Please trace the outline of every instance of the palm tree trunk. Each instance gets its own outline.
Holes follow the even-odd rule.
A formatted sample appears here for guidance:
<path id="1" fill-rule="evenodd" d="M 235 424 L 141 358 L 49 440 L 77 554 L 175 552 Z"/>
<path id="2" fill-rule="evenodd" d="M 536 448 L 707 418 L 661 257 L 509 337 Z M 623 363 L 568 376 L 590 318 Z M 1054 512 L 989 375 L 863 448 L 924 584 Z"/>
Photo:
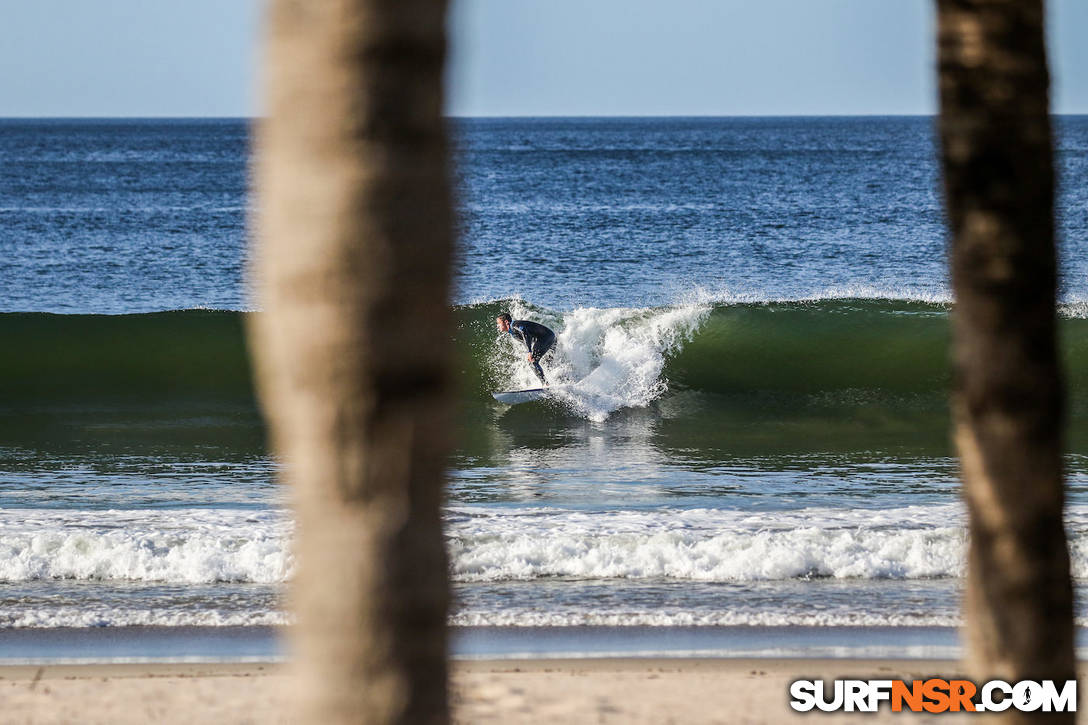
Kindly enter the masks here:
<path id="1" fill-rule="evenodd" d="M 1053 174 L 1042 0 L 938 0 L 938 53 L 941 112 L 939 121 L 948 219 L 951 227 L 951 272 L 956 301 L 953 317 L 955 437 L 961 461 L 970 527 L 966 607 L 969 659 L 979 677 L 1072 679 L 1074 668 L 1070 565 L 1062 519 L 1063 499 L 1062 442 L 1064 394 L 1056 346 L 1056 261 L 1053 214 Z"/>
<path id="2" fill-rule="evenodd" d="M 446 666 L 447 564 L 440 519 L 448 430 L 451 320 L 447 303 L 452 239 L 442 92 L 446 10 L 444 0 L 273 0 L 267 20 L 265 118 L 257 127 L 255 280 L 262 309 L 251 324 L 259 387 L 275 451 L 282 457 L 295 502 L 298 567 L 293 586 L 293 654 L 298 669 L 304 722 L 439 723 L 447 721 Z"/>

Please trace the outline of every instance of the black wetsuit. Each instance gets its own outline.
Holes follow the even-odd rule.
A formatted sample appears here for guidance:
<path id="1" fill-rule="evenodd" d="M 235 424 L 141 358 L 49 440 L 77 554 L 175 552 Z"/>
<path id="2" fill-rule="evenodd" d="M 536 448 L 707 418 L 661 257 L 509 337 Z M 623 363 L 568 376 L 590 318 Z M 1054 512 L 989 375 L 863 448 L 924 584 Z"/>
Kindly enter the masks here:
<path id="1" fill-rule="evenodd" d="M 554 332 L 545 326 L 531 321 L 513 320 L 510 325 L 509 334 L 524 343 L 528 352 L 532 357 L 531 363 L 535 373 L 543 385 L 548 385 L 539 361 L 554 348 L 556 343 L 556 336 Z"/>

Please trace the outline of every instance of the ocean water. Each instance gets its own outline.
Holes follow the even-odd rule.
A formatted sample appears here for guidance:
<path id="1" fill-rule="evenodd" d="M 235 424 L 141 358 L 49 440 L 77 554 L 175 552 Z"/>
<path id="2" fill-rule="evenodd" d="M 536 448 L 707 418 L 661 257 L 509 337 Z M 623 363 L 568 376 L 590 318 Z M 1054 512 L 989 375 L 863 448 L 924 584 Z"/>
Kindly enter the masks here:
<path id="1" fill-rule="evenodd" d="M 454 300 L 461 386 L 445 520 L 456 604 L 450 622 L 460 628 L 624 628 L 694 637 L 725 628 L 891 627 L 921 632 L 959 624 L 966 529 L 946 417 L 949 288 L 931 118 L 779 118 L 775 119 L 535 119 L 454 121 L 460 240 Z M 245 277 L 248 133 L 243 121 L 0 121 L 0 560 L 0 631 L 141 627 L 257 632 L 290 621 L 282 597 L 294 567 L 289 496 L 277 483 L 252 392 L 243 331 L 243 315 L 256 314 Z M 1067 521 L 1078 591 L 1088 579 L 1088 117 L 1057 118 L 1062 342 L 1071 393 Z M 546 323 L 560 336 L 548 373 L 566 386 L 556 400 L 515 407 L 496 404 L 488 393 L 535 381 L 515 348 L 493 332 L 500 311 Z"/>

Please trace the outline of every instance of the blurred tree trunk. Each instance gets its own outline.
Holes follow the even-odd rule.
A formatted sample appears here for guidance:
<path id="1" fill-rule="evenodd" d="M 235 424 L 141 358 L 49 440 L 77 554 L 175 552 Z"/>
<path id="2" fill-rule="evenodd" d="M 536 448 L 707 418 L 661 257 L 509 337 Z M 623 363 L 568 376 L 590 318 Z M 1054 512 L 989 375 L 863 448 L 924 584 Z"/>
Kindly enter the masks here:
<path id="1" fill-rule="evenodd" d="M 1053 214 L 1054 190 L 1043 7 L 1041 0 L 938 0 L 938 55 L 941 110 L 939 123 L 948 218 L 951 226 L 951 272 L 956 301 L 953 317 L 955 386 L 953 408 L 970 522 L 969 565 L 966 604 L 969 659 L 979 677 L 1071 679 L 1074 675 L 1072 604 L 1069 557 L 1063 526 L 1062 438 L 1064 394 L 1056 346 L 1056 261 Z"/>
<path id="2" fill-rule="evenodd" d="M 257 127 L 255 276 L 262 310 L 251 323 L 261 399 L 268 415 L 274 450 L 282 456 L 295 499 L 298 566 L 291 597 L 298 622 L 292 633 L 305 722 L 436 723 L 447 721 L 446 619 L 448 603 L 447 563 L 440 516 L 446 455 L 451 323 L 447 301 L 452 232 L 442 102 L 445 25 L 445 0 L 272 0 L 267 22 L 265 118 Z"/>

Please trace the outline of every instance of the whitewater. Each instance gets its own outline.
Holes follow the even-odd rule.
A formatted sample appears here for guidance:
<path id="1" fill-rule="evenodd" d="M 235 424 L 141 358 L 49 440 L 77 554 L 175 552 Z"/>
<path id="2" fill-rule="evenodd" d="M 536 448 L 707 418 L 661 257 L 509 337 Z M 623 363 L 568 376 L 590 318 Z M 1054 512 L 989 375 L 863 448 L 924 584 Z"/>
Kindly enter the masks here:
<path id="1" fill-rule="evenodd" d="M 464 603 L 453 611 L 452 623 L 472 626 L 685 625 L 850 623 L 888 626 L 954 624 L 958 615 L 952 602 L 963 574 L 966 536 L 962 506 L 957 503 L 887 509 L 804 507 L 763 512 L 739 509 L 667 508 L 633 511 L 586 508 L 450 506 L 445 518 L 452 579 Z M 23 627 L 159 625 L 239 626 L 288 622 L 275 592 L 294 572 L 290 519 L 285 509 L 254 513 L 172 508 L 156 512 L 107 510 L 77 514 L 46 509 L 0 511 L 0 583 L 24 586 L 24 597 L 8 603 L 0 625 Z M 875 607 L 855 600 L 848 611 L 814 612 L 821 592 L 841 597 L 843 590 L 818 588 L 824 582 L 845 585 L 855 593 L 899 583 L 935 587 L 943 593 L 945 614 L 935 618 L 880 599 Z M 1068 514 L 1074 577 L 1088 580 L 1088 505 L 1077 505 Z M 61 603 L 46 594 L 81 582 L 111 605 L 86 608 Z M 530 605 L 541 592 L 523 589 L 497 597 L 494 591 L 539 581 L 555 599 L 556 611 Z M 654 600 L 701 591 L 700 610 L 654 608 Z M 653 596 L 602 603 L 601 589 L 633 586 Z M 787 594 L 763 609 L 743 601 L 751 586 L 762 586 L 765 601 L 778 585 Z M 197 586 L 186 607 L 161 606 L 162 590 Z M 810 586 L 803 606 L 783 610 L 782 603 L 799 597 L 798 586 Z M 216 587 L 235 586 L 232 597 L 216 596 Z"/>

